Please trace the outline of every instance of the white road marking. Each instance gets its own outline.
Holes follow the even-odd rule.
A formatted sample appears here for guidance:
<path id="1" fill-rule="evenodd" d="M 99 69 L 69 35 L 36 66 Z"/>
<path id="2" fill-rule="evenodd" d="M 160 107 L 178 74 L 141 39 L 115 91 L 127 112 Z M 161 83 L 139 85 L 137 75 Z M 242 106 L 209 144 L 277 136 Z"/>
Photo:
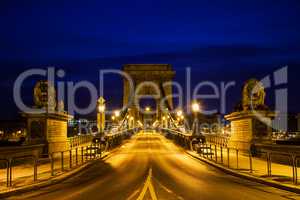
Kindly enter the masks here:
<path id="1" fill-rule="evenodd" d="M 144 198 L 147 191 L 149 188 L 150 195 L 152 200 L 157 200 L 157 198 L 154 188 L 152 184 L 152 168 L 150 168 L 149 171 L 149 173 L 143 188 L 142 191 L 137 199 L 138 200 L 143 200 L 143 198 Z"/>
<path id="2" fill-rule="evenodd" d="M 140 189 L 135 190 L 126 200 L 131 200 L 132 199 L 138 194 L 139 190 Z"/>

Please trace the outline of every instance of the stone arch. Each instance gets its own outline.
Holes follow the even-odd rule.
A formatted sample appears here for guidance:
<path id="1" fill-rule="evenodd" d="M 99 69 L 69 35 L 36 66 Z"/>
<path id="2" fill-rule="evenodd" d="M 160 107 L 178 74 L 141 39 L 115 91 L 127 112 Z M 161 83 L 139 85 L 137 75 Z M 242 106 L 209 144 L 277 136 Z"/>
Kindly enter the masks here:
<path id="1" fill-rule="evenodd" d="M 173 71 L 171 65 L 167 64 L 128 64 L 123 66 L 123 71 L 132 79 L 133 85 L 133 89 L 134 93 L 139 85 L 148 82 L 153 82 L 157 87 L 159 91 L 160 96 L 157 98 L 155 98 L 156 102 L 156 113 L 157 119 L 160 119 L 163 107 L 170 109 L 174 108 L 173 107 L 172 90 L 172 85 L 170 84 L 166 85 L 163 83 L 172 82 L 173 78 L 175 75 L 175 71 Z M 123 83 L 123 105 L 128 108 L 131 115 L 137 118 L 139 117 L 139 111 L 137 107 L 131 99 L 136 98 L 135 94 L 131 94 L 134 96 L 130 96 L 130 84 L 128 80 L 124 78 Z M 150 95 L 156 96 L 156 95 L 153 89 L 145 87 L 141 92 L 144 95 Z M 161 103 L 162 99 L 166 99 L 162 106 Z"/>

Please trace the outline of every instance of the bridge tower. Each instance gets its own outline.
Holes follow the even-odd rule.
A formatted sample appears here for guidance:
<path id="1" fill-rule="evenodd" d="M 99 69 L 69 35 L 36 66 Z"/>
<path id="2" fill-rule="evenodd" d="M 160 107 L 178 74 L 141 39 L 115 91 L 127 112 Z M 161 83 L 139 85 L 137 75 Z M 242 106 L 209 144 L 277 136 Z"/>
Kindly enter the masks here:
<path id="1" fill-rule="evenodd" d="M 159 120 L 164 109 L 169 109 L 170 111 L 173 107 L 172 94 L 172 80 L 175 75 L 175 71 L 173 71 L 171 65 L 167 64 L 128 64 L 123 66 L 123 70 L 128 76 L 130 80 L 124 77 L 123 84 L 123 105 L 128 108 L 129 113 L 136 118 L 140 118 L 141 110 L 139 103 L 139 96 L 141 95 L 150 97 L 155 99 L 156 105 L 156 119 Z"/>

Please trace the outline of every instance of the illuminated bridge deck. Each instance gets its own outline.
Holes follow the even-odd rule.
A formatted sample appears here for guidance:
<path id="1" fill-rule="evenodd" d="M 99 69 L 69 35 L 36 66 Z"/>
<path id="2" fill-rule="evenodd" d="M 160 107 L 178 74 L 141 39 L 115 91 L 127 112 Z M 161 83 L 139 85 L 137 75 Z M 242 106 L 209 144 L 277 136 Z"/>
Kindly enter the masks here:
<path id="1" fill-rule="evenodd" d="M 259 200 L 264 199 L 300 199 L 295 194 L 273 188 L 244 180 L 228 175 L 189 156 L 181 149 L 159 134 L 152 132 L 142 132 L 137 134 L 129 141 L 113 153 L 108 157 L 102 161 L 97 161 L 92 166 L 73 177 L 59 184 L 33 192 L 16 197 L 12 197 L 8 199 L 56 200 L 59 199 L 90 200 L 94 199 L 117 200 L 153 199 L 172 200 L 193 199 L 197 200 L 214 199 L 229 199 L 234 200 L 255 199 Z"/>

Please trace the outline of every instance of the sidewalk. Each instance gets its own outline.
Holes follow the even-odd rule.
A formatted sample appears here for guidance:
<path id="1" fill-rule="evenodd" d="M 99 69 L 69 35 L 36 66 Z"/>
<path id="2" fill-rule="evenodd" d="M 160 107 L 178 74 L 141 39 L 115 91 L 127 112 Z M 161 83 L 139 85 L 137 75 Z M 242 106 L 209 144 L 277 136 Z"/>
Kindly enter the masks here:
<path id="1" fill-rule="evenodd" d="M 267 163 L 266 159 L 253 157 L 251 158 L 246 154 L 244 154 L 233 149 L 230 149 L 228 157 L 228 150 L 222 147 L 222 155 L 221 152 L 221 148 L 217 147 L 215 151 L 215 145 L 211 145 L 212 151 L 212 155 L 201 155 L 193 151 L 187 151 L 187 153 L 196 158 L 206 162 L 220 169 L 233 175 L 237 175 L 241 177 L 249 179 L 262 183 L 271 185 L 271 186 L 292 191 L 295 192 L 300 193 L 300 184 L 295 185 L 293 182 L 293 170 L 292 166 L 272 162 L 271 167 L 271 176 L 268 176 L 268 172 Z M 289 163 L 289 157 L 283 157 L 280 159 L 285 159 L 286 162 Z M 299 174 L 299 167 L 297 167 L 297 171 Z M 252 159 L 252 171 L 251 168 L 251 161 Z M 229 157 L 229 162 L 227 161 Z"/>
<path id="2" fill-rule="evenodd" d="M 27 164 L 16 165 L 18 166 L 13 166 L 12 171 L 12 187 L 7 187 L 7 169 L 0 169 L 0 195 L 7 192 L 16 191 L 25 187 L 29 187 L 37 185 L 44 183 L 48 184 L 58 179 L 62 179 L 76 171 L 81 169 L 85 167 L 90 163 L 92 163 L 88 161 L 92 161 L 95 159 L 90 159 L 84 156 L 84 160 L 82 162 L 82 156 L 81 151 L 78 151 L 77 158 L 77 163 L 76 158 L 75 150 L 73 150 L 71 162 L 70 161 L 70 156 L 67 152 L 64 154 L 64 158 L 63 165 L 61 161 L 61 157 L 55 158 L 54 163 L 54 176 L 51 175 L 51 163 L 49 158 L 44 158 L 40 159 L 38 164 L 37 171 L 37 179 L 38 180 L 34 181 L 34 168 L 33 161 L 29 159 L 25 160 Z M 101 158 L 102 159 L 108 156 L 109 152 L 103 152 Z M 100 160 L 100 157 L 95 158 Z M 62 171 L 62 165 L 63 169 Z"/>

